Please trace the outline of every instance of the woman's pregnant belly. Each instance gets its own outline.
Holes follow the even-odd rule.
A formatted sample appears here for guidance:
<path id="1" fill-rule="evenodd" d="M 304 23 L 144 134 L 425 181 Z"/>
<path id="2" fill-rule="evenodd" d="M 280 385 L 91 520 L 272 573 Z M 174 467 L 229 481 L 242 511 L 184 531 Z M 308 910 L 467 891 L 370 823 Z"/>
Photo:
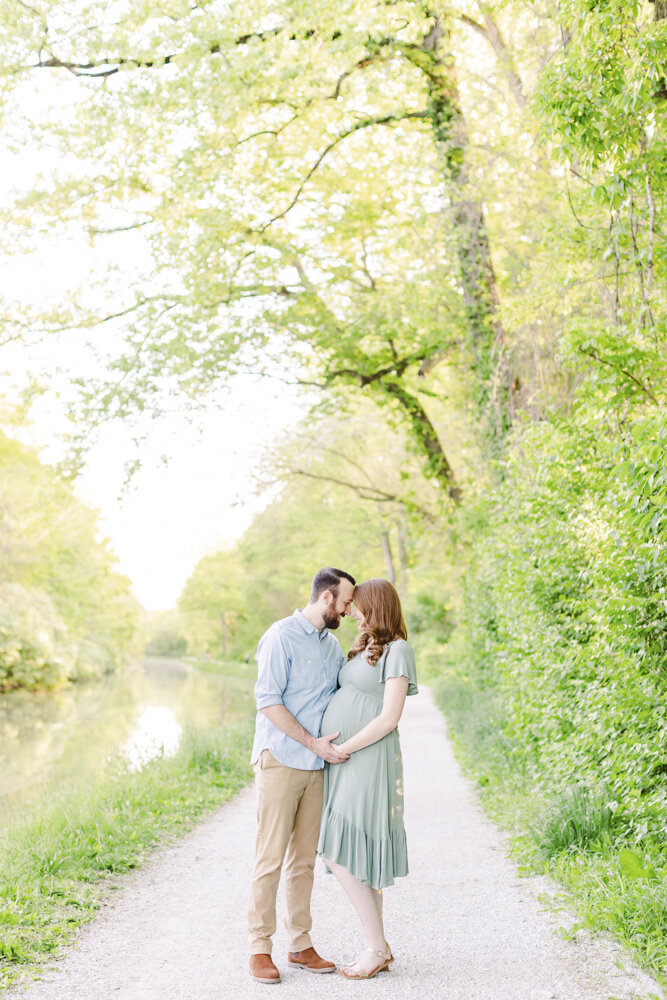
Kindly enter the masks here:
<path id="1" fill-rule="evenodd" d="M 323 716 L 321 731 L 321 735 L 328 735 L 335 732 L 340 732 L 340 736 L 335 742 L 339 743 L 349 738 L 356 733 L 379 714 L 382 706 L 381 702 L 351 686 L 347 685 L 338 689 L 331 700 Z"/>

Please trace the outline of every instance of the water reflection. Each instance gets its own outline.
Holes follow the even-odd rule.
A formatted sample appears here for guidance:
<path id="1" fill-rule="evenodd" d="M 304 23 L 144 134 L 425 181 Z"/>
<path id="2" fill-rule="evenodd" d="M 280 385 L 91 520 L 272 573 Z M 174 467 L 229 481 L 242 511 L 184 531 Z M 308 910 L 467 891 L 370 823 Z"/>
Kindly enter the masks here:
<path id="1" fill-rule="evenodd" d="M 255 711 L 251 694 L 254 681 L 254 667 L 239 665 L 237 676 L 203 673 L 180 661 L 152 659 L 135 669 L 49 693 L 16 692 L 0 696 L 0 823 L 15 810 L 41 800 L 65 784 L 84 784 L 105 772 L 111 760 L 129 760 L 132 767 L 141 767 L 152 755 L 175 753 L 185 728 L 209 729 L 250 715 Z"/>
<path id="2" fill-rule="evenodd" d="M 158 755 L 171 756 L 177 751 L 183 729 L 172 710 L 165 707 L 149 706 L 140 713 L 134 732 L 122 748 L 122 753 L 128 760 L 133 769 L 138 770 L 149 760 Z"/>

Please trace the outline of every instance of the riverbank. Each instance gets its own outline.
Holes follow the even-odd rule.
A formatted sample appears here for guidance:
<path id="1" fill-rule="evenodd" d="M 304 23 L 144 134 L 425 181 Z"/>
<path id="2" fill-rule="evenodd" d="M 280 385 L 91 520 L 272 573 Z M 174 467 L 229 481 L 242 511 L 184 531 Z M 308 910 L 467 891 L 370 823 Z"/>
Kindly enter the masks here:
<path id="1" fill-rule="evenodd" d="M 663 986 L 667 985 L 667 846 L 664 837 L 648 834 L 641 839 L 629 838 L 623 826 L 614 822 L 616 803 L 606 801 L 604 794 L 592 795 L 575 787 L 560 793 L 548 780 L 540 780 L 539 765 L 504 736 L 502 704 L 492 691 L 480 689 L 473 682 L 452 677 L 438 679 L 433 686 L 436 701 L 446 718 L 458 758 L 466 774 L 476 782 L 483 805 L 495 822 L 511 834 L 511 849 L 522 871 L 550 876 L 567 888 L 569 905 L 577 912 L 578 921 L 569 932 L 575 935 L 579 929 L 611 932 Z"/>
<path id="2" fill-rule="evenodd" d="M 248 762 L 252 736 L 250 721 L 210 733 L 187 732 L 175 756 L 154 758 L 138 770 L 120 766 L 89 791 L 63 792 L 0 831 L 0 986 L 6 986 L 35 969 L 71 939 L 82 924 L 91 919 L 115 884 L 115 877 L 139 866 L 156 847 L 170 842 L 191 828 L 200 818 L 235 795 L 253 776 Z"/>
<path id="3" fill-rule="evenodd" d="M 90 789 L 106 776 L 110 762 L 125 761 L 137 769 L 153 756 L 173 754 L 187 729 L 208 732 L 254 717 L 254 670 L 238 663 L 187 661 L 164 658 L 147 658 L 141 663 L 102 678 L 78 682 L 52 692 L 14 692 L 0 696 L 0 829 L 16 817 L 78 785 Z"/>

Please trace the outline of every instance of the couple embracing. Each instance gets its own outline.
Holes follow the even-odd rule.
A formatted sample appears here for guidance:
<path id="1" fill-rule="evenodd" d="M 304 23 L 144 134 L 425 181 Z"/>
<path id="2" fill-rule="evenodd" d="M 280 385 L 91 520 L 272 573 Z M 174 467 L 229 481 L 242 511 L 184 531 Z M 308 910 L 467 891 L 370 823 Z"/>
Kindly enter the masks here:
<path id="1" fill-rule="evenodd" d="M 406 696 L 417 693 L 415 666 L 397 592 L 389 581 L 374 578 L 359 584 L 346 572 L 328 566 L 315 574 L 308 606 L 273 624 L 263 636 L 258 646 L 257 717 L 252 759 L 256 777 L 258 833 L 249 912 L 250 972 L 256 981 L 269 984 L 280 983 L 280 973 L 271 958 L 272 938 L 276 928 L 276 895 L 284 862 L 285 867 L 286 925 L 289 941 L 288 965 L 316 973 L 336 972 L 336 964 L 321 957 L 312 946 L 310 905 L 315 859 L 318 853 L 344 889 L 361 922 L 367 947 L 355 962 L 337 970 L 350 979 L 367 979 L 388 968 L 394 957 L 383 933 L 382 890 L 409 871 L 403 817 L 402 763 L 397 728 Z M 347 614 L 357 619 L 358 635 L 346 658 L 332 632 Z"/>

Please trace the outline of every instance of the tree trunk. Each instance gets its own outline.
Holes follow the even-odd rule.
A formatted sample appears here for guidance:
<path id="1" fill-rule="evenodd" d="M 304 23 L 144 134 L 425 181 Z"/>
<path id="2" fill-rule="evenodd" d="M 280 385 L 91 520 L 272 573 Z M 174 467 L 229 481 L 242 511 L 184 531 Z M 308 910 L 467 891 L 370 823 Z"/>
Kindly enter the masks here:
<path id="1" fill-rule="evenodd" d="M 225 613 L 221 611 L 220 618 L 221 625 L 222 647 L 222 658 L 225 659 L 227 655 L 227 630 Z"/>
<path id="2" fill-rule="evenodd" d="M 407 530 L 403 518 L 399 518 L 397 527 L 398 533 L 399 571 L 399 590 L 401 597 L 405 597 L 408 589 L 408 565 L 407 542 Z"/>
<path id="3" fill-rule="evenodd" d="M 392 584 L 396 584 L 396 577 L 391 543 L 388 530 L 381 533 L 382 548 L 386 566 L 387 578 Z"/>
<path id="4" fill-rule="evenodd" d="M 512 407 L 512 381 L 507 360 L 506 336 L 498 312 L 499 298 L 482 204 L 472 196 L 473 186 L 466 160 L 469 142 L 461 105 L 453 59 L 443 48 L 448 38 L 440 18 L 436 18 L 433 27 L 420 45 L 404 49 L 406 56 L 422 70 L 427 80 L 429 110 L 434 138 L 451 197 L 451 208 L 466 314 L 467 344 L 478 386 L 479 406 L 488 419 L 493 441 L 499 446 L 511 423 Z"/>
<path id="5" fill-rule="evenodd" d="M 654 4 L 654 20 L 657 22 L 667 18 L 667 0 L 653 0 Z M 655 96 L 661 102 L 667 100 L 667 76 L 663 76 L 659 83 Z"/>

